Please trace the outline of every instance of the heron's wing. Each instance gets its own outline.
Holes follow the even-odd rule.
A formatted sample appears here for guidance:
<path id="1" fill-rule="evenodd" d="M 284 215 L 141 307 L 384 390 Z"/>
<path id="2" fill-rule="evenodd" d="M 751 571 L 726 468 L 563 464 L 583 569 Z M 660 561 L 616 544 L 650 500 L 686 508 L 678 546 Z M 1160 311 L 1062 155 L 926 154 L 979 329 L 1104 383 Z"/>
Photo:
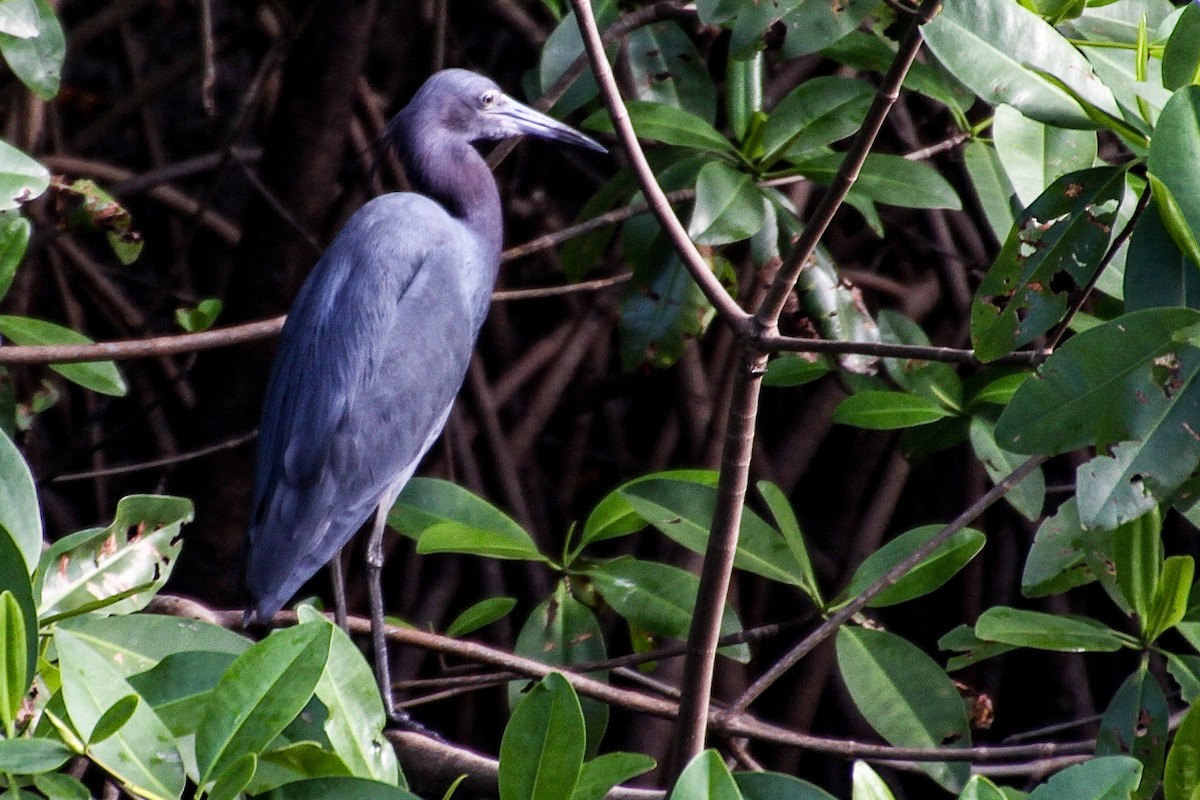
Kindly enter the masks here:
<path id="1" fill-rule="evenodd" d="M 440 430 L 463 379 L 484 310 L 470 299 L 480 293 L 468 283 L 494 281 L 494 273 L 464 229 L 429 199 L 408 193 L 377 198 L 353 216 L 314 269 L 297 298 L 282 335 L 265 402 L 260 434 L 247 578 L 262 615 L 274 612 L 353 535 L 390 487 L 406 481 Z"/>

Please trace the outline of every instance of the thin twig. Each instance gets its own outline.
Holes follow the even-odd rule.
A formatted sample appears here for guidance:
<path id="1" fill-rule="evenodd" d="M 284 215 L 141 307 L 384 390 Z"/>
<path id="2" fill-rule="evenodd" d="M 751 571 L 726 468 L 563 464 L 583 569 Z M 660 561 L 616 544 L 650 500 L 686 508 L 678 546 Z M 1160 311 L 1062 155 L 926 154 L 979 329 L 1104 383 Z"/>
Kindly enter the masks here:
<path id="1" fill-rule="evenodd" d="M 136 472 L 168 466 L 172 466 L 222 451 L 235 448 L 256 438 L 257 430 L 207 446 L 166 457 L 140 462 L 81 472 L 61 474 L 52 478 L 50 482 L 57 483 L 92 479 Z"/>

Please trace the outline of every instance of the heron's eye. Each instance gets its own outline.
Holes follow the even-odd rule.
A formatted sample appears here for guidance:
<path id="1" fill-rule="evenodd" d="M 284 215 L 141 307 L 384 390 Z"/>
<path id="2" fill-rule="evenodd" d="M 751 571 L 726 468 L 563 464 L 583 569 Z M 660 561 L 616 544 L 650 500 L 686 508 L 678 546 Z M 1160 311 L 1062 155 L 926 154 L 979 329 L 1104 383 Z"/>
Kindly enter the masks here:
<path id="1" fill-rule="evenodd" d="M 496 102 L 498 98 L 498 93 L 490 89 L 481 95 L 480 100 L 481 107 L 485 109 L 492 107 Z"/>

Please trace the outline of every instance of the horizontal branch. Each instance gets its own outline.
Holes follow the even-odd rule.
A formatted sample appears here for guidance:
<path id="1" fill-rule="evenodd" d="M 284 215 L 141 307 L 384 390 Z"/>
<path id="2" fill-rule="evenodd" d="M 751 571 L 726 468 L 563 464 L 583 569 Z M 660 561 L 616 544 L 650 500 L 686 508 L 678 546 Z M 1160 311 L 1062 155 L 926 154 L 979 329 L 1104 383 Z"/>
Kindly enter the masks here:
<path id="1" fill-rule="evenodd" d="M 868 355 L 882 357 L 903 358 L 938 362 L 982 364 L 973 350 L 946 347 L 913 345 L 894 343 L 850 341 L 783 336 L 767 333 L 755 338 L 756 345 L 767 352 L 795 352 Z M 992 365 L 1019 366 L 1036 366 L 1044 361 L 1050 354 L 1046 349 L 1016 352 L 985 363 Z"/>

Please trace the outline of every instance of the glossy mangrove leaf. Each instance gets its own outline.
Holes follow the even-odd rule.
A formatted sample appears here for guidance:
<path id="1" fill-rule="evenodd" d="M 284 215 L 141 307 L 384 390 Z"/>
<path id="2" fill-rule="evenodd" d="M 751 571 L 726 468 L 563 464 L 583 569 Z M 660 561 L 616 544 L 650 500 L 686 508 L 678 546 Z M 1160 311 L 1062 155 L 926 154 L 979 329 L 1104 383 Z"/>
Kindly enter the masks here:
<path id="1" fill-rule="evenodd" d="M 209 651 L 237 656 L 254 644 L 248 639 L 219 626 L 193 619 L 144 613 L 134 615 L 103 617 L 79 617 L 62 620 L 56 627 L 68 629 L 95 651 L 107 658 L 109 664 L 126 678 L 151 669 L 172 654 L 196 651 Z"/>
<path id="2" fill-rule="evenodd" d="M 28 638 L 28 625 L 36 625 L 36 620 L 26 620 L 20 604 L 11 590 L 4 589 L 0 591 L 0 645 L 4 646 L 0 654 L 0 723 L 6 736 L 11 737 L 16 733 L 15 722 L 32 679 L 29 669 Z"/>
<path id="3" fill-rule="evenodd" d="M 1111 91 L 1101 82 L 1083 55 L 1049 24 L 1022 5 L 1006 0 L 981 0 L 969 5 L 949 4 L 921 30 L 927 45 L 935 57 L 982 99 L 994 105 L 1007 103 L 1031 118 L 1056 126 L 1089 129 L 1097 126 L 1070 96 L 1030 69 L 1035 67 L 1053 75 L 1064 76 L 1079 94 L 1108 113 L 1119 116 L 1120 112 Z"/>
<path id="4" fill-rule="evenodd" d="M 309 702 L 323 673 L 329 654 L 332 636 L 328 626 L 310 623 L 275 632 L 240 655 L 210 693 L 195 739 L 195 751 L 200 785 L 204 786 L 245 753 L 261 754 Z"/>
<path id="5" fill-rule="evenodd" d="M 1146 640 L 1153 641 L 1170 629 L 1178 625 L 1185 617 L 1196 564 L 1191 556 L 1172 556 L 1165 559 L 1151 607 L 1144 628 Z"/>
<path id="6" fill-rule="evenodd" d="M 129 685 L 147 702 L 175 737 L 194 733 L 203 713 L 208 694 L 237 656 L 231 653 L 206 650 L 176 652 L 166 656 L 153 668 L 128 677 Z M 94 642 L 88 643 L 96 650 Z"/>
<path id="7" fill-rule="evenodd" d="M 781 488 L 773 482 L 763 480 L 756 483 L 756 487 L 770 511 L 777 527 L 789 548 L 799 569 L 798 576 L 802 578 L 801 589 L 819 606 L 824 604 L 802 531 L 798 520 L 787 497 Z"/>
<path id="8" fill-rule="evenodd" d="M 1124 647 L 1136 646 L 1135 640 L 1093 619 L 1075 616 L 1052 614 L 1000 606 L 987 609 L 978 619 L 975 628 L 976 635 L 982 640 L 999 642 L 1015 646 L 1066 652 L 1112 652 Z"/>
<path id="9" fill-rule="evenodd" d="M 1200 6 L 1187 6 L 1178 21 L 1166 45 L 1162 55 L 1162 81 L 1165 88 L 1175 90 L 1191 84 L 1200 83 Z"/>
<path id="10" fill-rule="evenodd" d="M 1106 756 L 1096 758 L 1068 767 L 1052 777 L 1029 794 L 1026 800 L 1127 800 L 1137 788 L 1141 779 L 1142 765 L 1135 759 L 1124 756 Z"/>
<path id="11" fill-rule="evenodd" d="M 332 797 L 341 800 L 422 800 L 405 789 L 371 780 L 354 777 L 321 777 L 297 781 L 280 786 L 263 795 L 264 800 L 327 800 Z"/>
<path id="12" fill-rule="evenodd" d="M 855 761 L 852 770 L 852 789 L 851 800 L 895 800 L 895 796 L 880 776 L 865 761 Z"/>
<path id="13" fill-rule="evenodd" d="M 627 485 L 622 490 L 625 499 L 642 518 L 672 540 L 701 555 L 706 552 L 717 501 L 717 489 L 686 481 L 665 478 L 643 480 Z M 797 562 L 794 552 L 783 536 L 750 509 L 743 509 L 738 542 L 734 563 L 735 567 L 784 583 L 803 588 L 811 583 L 811 566 Z"/>
<path id="14" fill-rule="evenodd" d="M 877 595 L 867 604 L 871 607 L 881 607 L 898 604 L 927 594 L 941 587 L 977 555 L 987 541 L 984 533 L 966 527 L 952 536 L 892 585 Z M 849 586 L 842 594 L 847 601 L 854 598 L 876 582 L 893 567 L 906 559 L 943 529 L 943 525 L 926 525 L 908 531 L 892 539 L 866 558 L 855 571 Z"/>
<path id="15" fill-rule="evenodd" d="M 603 800 L 610 790 L 622 782 L 652 770 L 656 765 L 655 759 L 643 754 L 632 752 L 610 752 L 591 759 L 584 763 L 570 800 Z"/>
<path id="16" fill-rule="evenodd" d="M 786 29 L 786 35 L 780 52 L 784 58 L 795 58 L 815 52 L 831 45 L 857 29 L 869 17 L 877 12 L 877 4 L 871 0 L 846 0 L 835 5 L 821 0 L 804 0 L 782 16 L 781 21 Z"/>
<path id="17" fill-rule="evenodd" d="M 1163 792 L 1165 800 L 1194 800 L 1196 787 L 1200 787 L 1200 711 L 1200 707 L 1193 705 L 1184 717 L 1176 733 L 1174 741 L 1166 760 L 1163 776 Z"/>
<path id="18" fill-rule="evenodd" d="M 1143 765 L 1141 783 L 1131 796 L 1135 800 L 1148 800 L 1157 790 L 1164 768 L 1170 711 L 1165 697 L 1155 678 L 1151 675 L 1144 663 L 1126 679 L 1111 700 L 1101 720 L 1095 752 L 1097 756 L 1125 755 L 1135 758 Z"/>
<path id="19" fill-rule="evenodd" d="M 971 307 L 971 336 L 977 357 L 984 361 L 992 361 L 1041 336 L 1062 319 L 1075 295 L 1091 280 L 1099 265 L 1112 233 L 1112 226 L 1124 195 L 1125 171 L 1121 168 L 1102 167 L 1061 176 L 1019 216 L 1015 226 L 978 289 Z"/>
<path id="20" fill-rule="evenodd" d="M 446 628 L 446 635 L 453 637 L 465 636 L 497 621 L 508 615 L 516 605 L 516 599 L 511 597 L 495 597 L 486 599 L 474 604 L 459 614 Z"/>
<path id="21" fill-rule="evenodd" d="M 841 402 L 835 410 L 833 416 L 833 422 L 877 430 L 892 430 L 927 424 L 952 416 L 953 412 L 941 405 L 924 397 L 906 392 L 867 390 L 852 395 Z"/>
<path id="22" fill-rule="evenodd" d="M 1000 447 L 995 438 L 995 423 L 987 417 L 975 415 L 970 420 L 969 437 L 974 454 L 983 466 L 993 484 L 1003 480 L 1026 460 L 1026 456 L 1015 454 Z M 1044 474 L 1040 468 L 1035 470 L 1007 493 L 1004 500 L 1022 515 L 1034 523 L 1040 519 L 1045 502 L 1046 491 Z"/>
<path id="23" fill-rule="evenodd" d="M 624 557 L 588 568 L 585 572 L 605 601 L 634 627 L 655 636 L 684 640 L 690 627 L 700 579 L 690 573 L 670 565 Z M 721 635 L 741 632 L 740 622 L 732 609 L 726 606 L 722 614 Z M 741 644 L 722 648 L 721 653 L 743 664 L 749 659 L 749 647 Z"/>
<path id="24" fill-rule="evenodd" d="M 854 191 L 876 202 L 908 208 L 941 209 L 961 210 L 961 201 L 953 187 L 938 171 L 928 164 L 894 155 L 873 153 L 867 157 L 854 185 Z M 845 158 L 844 152 L 809 155 L 796 162 L 796 170 L 813 181 L 826 185 L 830 184 Z"/>
<path id="25" fill-rule="evenodd" d="M 557 582 L 553 595 L 535 608 L 521 629 L 514 648 L 516 654 L 553 666 L 571 667 L 590 662 L 602 662 L 608 657 L 601 627 L 592 611 L 572 596 L 566 580 Z M 608 724 L 609 708 L 607 704 L 594 698 L 580 698 L 579 703 L 584 717 L 587 743 L 585 754 L 595 757 Z M 523 697 L 528 682 L 515 681 L 508 684 L 508 703 L 514 709 Z M 596 680 L 607 682 L 607 673 L 602 671 L 589 674 Z"/>
<path id="26" fill-rule="evenodd" d="M 39 505 L 32 475 L 24 458 L 7 434 L 0 434 L 0 536 L 8 539 L 20 554 L 27 574 L 32 574 L 37 566 L 41 550 L 43 532 Z"/>
<path id="27" fill-rule="evenodd" d="M 529 534 L 509 516 L 474 493 L 448 481 L 419 477 L 411 480 L 401 492 L 388 515 L 388 525 L 404 535 L 418 540 L 418 552 L 449 552 L 475 554 L 497 558 L 545 561 Z"/>
<path id="28" fill-rule="evenodd" d="M 546 92 L 567 70 L 575 60 L 585 53 L 576 15 L 572 12 L 563 16 L 542 47 L 537 73 L 540 93 Z M 598 89 L 591 71 L 585 69 L 570 85 L 562 97 L 551 107 L 555 113 L 565 115 L 587 104 L 598 95 Z M 619 15 L 614 0 L 600 0 L 593 4 L 595 17 L 602 29 L 613 23 Z"/>
<path id="29" fill-rule="evenodd" d="M 298 609 L 299 622 L 326 626 L 330 636 L 328 658 L 315 689 L 316 696 L 328 712 L 322 728 L 333 750 L 355 776 L 396 784 L 400 778 L 399 766 L 393 746 L 383 734 L 387 721 L 383 703 L 371 667 L 358 647 L 344 631 L 311 607 L 303 606 Z"/>
<path id="30" fill-rule="evenodd" d="M 759 231 L 765 222 L 764 207 L 767 201 L 749 174 L 734 169 L 723 162 L 715 160 L 706 164 L 699 173 L 695 187 L 696 196 L 687 230 L 690 238 L 699 245 L 719 245 L 745 240 Z"/>
<path id="31" fill-rule="evenodd" d="M 47 0 L 25 0 L 26 10 L 31 6 L 36 15 L 36 33 L 31 36 L 16 36 L 0 31 L 0 52 L 12 71 L 27 87 L 44 100 L 52 99 L 58 92 L 66 49 L 65 35 L 53 8 Z M 24 19 L 29 22 L 29 16 L 26 12 Z"/>
<path id="32" fill-rule="evenodd" d="M 1137 223 L 1129 243 L 1124 278 L 1124 296 L 1127 312 L 1149 308 L 1179 306 L 1200 309 L 1200 270 L 1194 262 L 1181 251 L 1165 227 L 1158 204 L 1151 203 Z"/>
<path id="33" fill-rule="evenodd" d="M 1013 650 L 1014 646 L 982 640 L 976 636 L 972 627 L 965 625 L 959 625 L 943 636 L 937 643 L 940 650 L 959 653 L 948 659 L 946 667 L 947 672 L 953 672 Z"/>
<path id="34" fill-rule="evenodd" d="M 1161 535 L 1162 520 L 1157 507 L 1144 514 L 1125 523 L 1113 531 L 1113 560 L 1117 584 L 1138 625 L 1142 627 L 1143 634 L 1158 585 L 1164 557 Z"/>
<path id="35" fill-rule="evenodd" d="M 765 771 L 737 772 L 732 775 L 744 800 L 836 800 L 833 796 L 813 784 L 799 778 L 780 773 Z"/>
<path id="36" fill-rule="evenodd" d="M 797 288 L 804 311 L 815 324 L 822 338 L 836 340 L 862 342 L 880 342 L 879 329 L 857 288 L 841 279 L 836 265 L 827 251 L 819 245 L 798 279 Z M 873 356 L 846 354 L 838 357 L 838 362 L 843 369 L 855 374 L 873 375 L 877 370 L 879 359 Z"/>
<path id="37" fill-rule="evenodd" d="M 996 108 L 992 129 L 995 148 L 1005 172 L 1022 206 L 1029 206 L 1056 180 L 1066 174 L 1092 168 L 1097 155 L 1097 137 L 1095 132 L 1048 125 L 1025 116 L 1011 106 L 1001 105 Z"/>
<path id="38" fill-rule="evenodd" d="M 841 676 L 856 706 L 871 726 L 890 744 L 907 747 L 965 747 L 970 745 L 971 733 L 963 702 L 949 677 L 933 660 L 913 644 L 892 633 L 848 626 L 839 629 L 836 639 L 838 665 Z M 924 762 L 919 767 L 946 789 L 958 792 L 970 776 L 969 764 L 961 762 Z"/>
<path id="39" fill-rule="evenodd" d="M 559 800 L 570 797 L 578 780 L 583 761 L 585 746 L 584 720 L 575 691 L 561 674 L 551 673 L 531 689 L 513 711 L 501 741 L 499 757 L 499 793 L 501 800 Z"/>
<path id="40" fill-rule="evenodd" d="M 963 384 L 953 366 L 947 363 L 911 358 L 884 358 L 883 362 L 888 375 L 900 388 L 928 399 L 950 410 L 960 411 L 963 398 Z M 930 346 L 930 340 L 915 322 L 895 311 L 886 309 L 877 314 L 881 341 L 886 343 L 921 346 Z"/>
<path id="41" fill-rule="evenodd" d="M 17 211 L 0 211 L 0 299 L 6 295 L 10 287 L 16 271 L 24 256 L 29 242 L 31 226 L 28 220 Z"/>
<path id="42" fill-rule="evenodd" d="M 87 755 L 137 795 L 154 800 L 174 800 L 181 796 L 185 782 L 184 765 L 171 733 L 146 702 L 142 701 L 120 673 L 102 655 L 91 649 L 83 639 L 60 627 L 55 631 L 55 644 L 59 660 L 63 696 L 72 724 L 87 743 Z M 108 711 L 127 697 L 135 698 L 134 709 L 118 730 L 96 741 L 93 734 L 109 732 L 98 729 Z"/>
<path id="43" fill-rule="evenodd" d="M 742 800 L 742 796 L 733 778 L 721 757 L 715 750 L 709 749 L 696 755 L 685 767 L 668 797 L 668 800 Z"/>
<path id="44" fill-rule="evenodd" d="M 0 334 L 19 345 L 92 344 L 89 337 L 65 327 L 45 321 L 22 316 L 0 315 Z M 72 382 L 98 393 L 113 396 L 124 396 L 128 389 L 114 362 L 109 360 L 68 364 L 50 364 L 50 368 Z"/>
<path id="45" fill-rule="evenodd" d="M 595 507 L 587 519 L 578 549 L 582 549 L 586 544 L 626 535 L 645 528 L 648 523 L 636 510 L 625 496 L 625 492 L 631 487 L 643 481 L 663 479 L 683 481 L 711 488 L 717 485 L 719 473 L 714 470 L 684 469 L 664 471 L 635 478 L 618 487 L 603 498 Z"/>
<path id="46" fill-rule="evenodd" d="M 804 385 L 820 378 L 831 371 L 830 363 L 820 358 L 811 359 L 799 354 L 782 354 L 771 359 L 768 363 L 766 373 L 763 377 L 763 386 L 788 387 Z"/>
<path id="47" fill-rule="evenodd" d="M 1061 504 L 1053 516 L 1046 519 L 1039 527 L 1026 560 L 1021 580 L 1021 593 L 1027 597 L 1040 597 L 1063 592 L 1099 579 L 1110 585 L 1113 594 L 1119 594 L 1111 568 L 1115 558 L 1114 531 L 1089 531 L 1080 523 L 1075 498 L 1071 498 Z"/>
<path id="48" fill-rule="evenodd" d="M 108 527 L 95 531 L 87 531 L 59 540 L 42 557 L 36 588 L 39 599 L 39 614 L 43 617 L 57 617 L 94 609 L 106 614 L 126 614 L 143 609 L 170 576 L 182 545 L 180 527 L 194 518 L 191 500 L 171 496 L 132 495 L 119 500 L 113 521 Z M 111 598 L 122 598 L 114 602 L 105 602 Z"/>
<path id="49" fill-rule="evenodd" d="M 822 76 L 806 80 L 777 103 L 767 118 L 761 132 L 762 162 L 768 165 L 785 156 L 792 158 L 815 151 L 849 136 L 858 130 L 874 95 L 874 88 L 865 82 L 855 78 Z"/>
<path id="50" fill-rule="evenodd" d="M 990 228 L 997 242 L 1004 242 L 1014 225 L 1016 210 L 1014 206 L 1015 191 L 1004 169 L 994 145 L 980 140 L 971 140 L 963 147 L 963 162 L 975 193 Z"/>
<path id="51" fill-rule="evenodd" d="M 620 347 L 622 366 L 629 371 L 646 366 L 665 368 L 675 363 L 689 343 L 703 334 L 715 316 L 715 311 L 678 257 L 672 254 L 659 265 L 636 275 L 621 299 Z M 727 278 L 733 274 L 727 262 L 714 256 L 711 262 L 720 276 Z"/>
<path id="52" fill-rule="evenodd" d="M 1159 117 L 1148 155 L 1147 167 L 1161 216 L 1166 227 L 1179 248 L 1200 266 L 1197 242 L 1200 237 L 1200 194 L 1195 190 L 1200 183 L 1200 86 L 1188 85 L 1175 92 Z"/>
<path id="53" fill-rule="evenodd" d="M 636 100 L 655 102 L 683 109 L 711 124 L 715 120 L 716 102 L 716 90 L 704 60 L 698 52 L 687 33 L 673 19 L 635 28 L 625 39 L 624 49 Z"/>
<path id="54" fill-rule="evenodd" d="M 696 149 L 719 154 L 734 155 L 734 146 L 707 121 L 685 110 L 661 103 L 641 101 L 631 101 L 626 106 L 636 133 L 639 137 L 672 145 Z M 601 110 L 583 122 L 585 128 L 601 132 L 612 133 L 614 129 L 606 111 Z"/>
<path id="55" fill-rule="evenodd" d="M 56 770 L 77 754 L 65 744 L 57 739 L 37 737 L 30 738 L 0 739 L 0 772 L 15 774 L 34 774 Z"/>
<path id="56" fill-rule="evenodd" d="M 32 585 L 22 554 L 10 536 L 0 527 L 0 594 L 11 599 L 19 611 L 20 644 L 14 641 L 18 631 L 17 617 L 6 612 L 6 620 L 0 635 L 0 641 L 5 642 L 6 652 L 0 657 L 5 663 L 14 658 L 18 647 L 22 656 L 20 665 L 13 664 L 4 668 L 6 674 L 2 677 L 10 686 L 16 683 L 18 671 L 26 685 L 19 691 L 23 695 L 35 673 L 37 663 L 39 622 L 33 597 Z M 13 640 L 11 653 L 7 650 Z M 5 712 L 0 711 L 0 719 Z"/>

